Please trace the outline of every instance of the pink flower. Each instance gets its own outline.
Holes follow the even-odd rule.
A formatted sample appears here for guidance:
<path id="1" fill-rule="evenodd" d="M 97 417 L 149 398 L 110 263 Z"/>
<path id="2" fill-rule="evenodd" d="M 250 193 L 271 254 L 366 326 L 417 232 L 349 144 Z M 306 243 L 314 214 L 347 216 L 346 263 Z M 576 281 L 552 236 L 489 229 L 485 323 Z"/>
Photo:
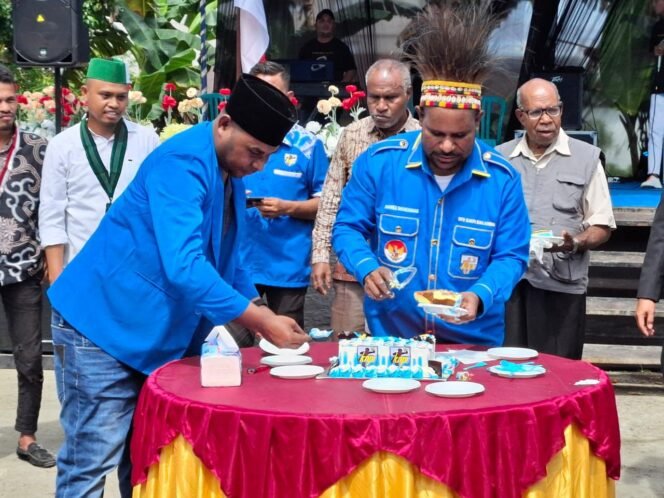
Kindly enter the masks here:
<path id="1" fill-rule="evenodd" d="M 223 101 L 218 104 L 218 111 L 220 111 L 220 112 L 224 110 L 227 104 L 227 102 Z"/>
<path id="2" fill-rule="evenodd" d="M 227 88 L 223 88 L 219 90 L 219 93 L 224 96 L 230 96 L 231 94 L 231 89 Z"/>
<path id="3" fill-rule="evenodd" d="M 347 111 L 350 111 L 354 104 L 353 100 L 349 98 L 342 100 L 342 108 Z"/>
<path id="4" fill-rule="evenodd" d="M 175 84 L 170 82 L 169 82 L 164 85 L 164 91 L 175 91 L 177 88 Z"/>
<path id="5" fill-rule="evenodd" d="M 357 91 L 357 86 L 353 85 L 347 85 L 345 88 L 348 93 L 351 94 Z"/>
<path id="6" fill-rule="evenodd" d="M 291 103 L 295 106 L 297 106 L 299 103 L 298 99 L 294 96 L 293 95 L 290 99 Z"/>
<path id="7" fill-rule="evenodd" d="M 357 91 L 352 93 L 352 97 L 357 99 L 366 97 L 366 93 L 363 91 Z"/>
<path id="8" fill-rule="evenodd" d="M 162 107 L 165 111 L 166 110 L 172 109 L 176 107 L 177 103 L 176 99 L 168 95 L 164 95 L 162 102 Z"/>

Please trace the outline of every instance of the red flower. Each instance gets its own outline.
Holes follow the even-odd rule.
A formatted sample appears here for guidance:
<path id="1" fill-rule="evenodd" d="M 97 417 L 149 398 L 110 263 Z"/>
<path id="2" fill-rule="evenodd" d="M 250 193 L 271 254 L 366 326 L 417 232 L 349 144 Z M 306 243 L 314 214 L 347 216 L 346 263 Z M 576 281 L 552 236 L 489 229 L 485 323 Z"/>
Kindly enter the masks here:
<path id="1" fill-rule="evenodd" d="M 66 115 L 63 115 L 62 118 L 62 124 L 66 125 L 64 126 L 68 125 L 71 120 L 71 117 Z"/>
<path id="2" fill-rule="evenodd" d="M 74 114 L 74 112 L 75 112 L 73 108 L 69 103 L 65 103 L 63 107 L 64 114 L 68 116 Z"/>
<path id="3" fill-rule="evenodd" d="M 227 88 L 223 88 L 219 90 L 219 94 L 223 95 L 224 96 L 230 96 L 231 94 L 231 89 Z"/>
<path id="4" fill-rule="evenodd" d="M 71 89 L 70 91 L 67 87 L 63 87 L 62 90 L 62 95 L 65 96 L 71 93 Z"/>
<path id="5" fill-rule="evenodd" d="M 347 85 L 345 88 L 348 93 L 351 94 L 357 91 L 357 87 L 354 85 Z"/>
<path id="6" fill-rule="evenodd" d="M 164 85 L 164 91 L 175 91 L 177 87 L 176 86 L 174 83 L 169 82 Z"/>
<path id="7" fill-rule="evenodd" d="M 218 111 L 220 111 L 220 112 L 224 110 L 227 104 L 227 102 L 223 101 L 218 104 Z"/>
<path id="8" fill-rule="evenodd" d="M 299 103 L 298 99 L 294 96 L 293 95 L 290 99 L 291 103 L 295 106 L 297 106 Z"/>
<path id="9" fill-rule="evenodd" d="M 42 104 L 43 104 L 48 101 L 52 100 L 51 97 L 47 96 L 44 96 L 40 98 L 38 102 Z"/>
<path id="10" fill-rule="evenodd" d="M 354 104 L 353 100 L 349 98 L 342 100 L 342 108 L 347 111 L 350 111 Z"/>
<path id="11" fill-rule="evenodd" d="M 176 107 L 177 103 L 176 99 L 168 95 L 164 95 L 162 102 L 162 108 L 167 111 L 171 109 Z"/>
<path id="12" fill-rule="evenodd" d="M 352 93 L 352 97 L 357 99 L 366 97 L 366 93 L 363 91 L 357 91 Z"/>
<path id="13" fill-rule="evenodd" d="M 17 95 L 17 102 L 20 104 L 28 104 L 28 100 L 26 96 L 21 94 Z"/>

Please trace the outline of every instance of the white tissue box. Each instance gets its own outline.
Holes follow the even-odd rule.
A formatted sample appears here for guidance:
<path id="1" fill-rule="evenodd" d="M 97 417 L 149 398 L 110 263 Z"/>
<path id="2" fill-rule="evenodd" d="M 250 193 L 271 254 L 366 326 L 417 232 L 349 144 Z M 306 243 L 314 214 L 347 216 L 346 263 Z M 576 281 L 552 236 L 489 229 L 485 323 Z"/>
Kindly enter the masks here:
<path id="1" fill-rule="evenodd" d="M 218 387 L 241 386 L 241 372 L 242 366 L 241 355 L 239 351 L 230 353 L 223 352 L 217 344 L 204 343 L 200 360 L 201 368 L 201 385 L 204 387 Z"/>

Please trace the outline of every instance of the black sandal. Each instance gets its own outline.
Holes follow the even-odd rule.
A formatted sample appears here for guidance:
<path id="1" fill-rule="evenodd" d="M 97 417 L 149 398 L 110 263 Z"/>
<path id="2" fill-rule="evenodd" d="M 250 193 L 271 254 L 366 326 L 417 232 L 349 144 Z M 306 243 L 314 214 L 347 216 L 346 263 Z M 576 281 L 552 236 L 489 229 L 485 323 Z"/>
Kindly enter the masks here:
<path id="1" fill-rule="evenodd" d="M 24 460 L 37 467 L 46 468 L 53 467 L 56 463 L 54 456 L 47 450 L 35 442 L 33 442 L 28 447 L 26 451 L 17 446 L 16 452 L 19 459 Z"/>

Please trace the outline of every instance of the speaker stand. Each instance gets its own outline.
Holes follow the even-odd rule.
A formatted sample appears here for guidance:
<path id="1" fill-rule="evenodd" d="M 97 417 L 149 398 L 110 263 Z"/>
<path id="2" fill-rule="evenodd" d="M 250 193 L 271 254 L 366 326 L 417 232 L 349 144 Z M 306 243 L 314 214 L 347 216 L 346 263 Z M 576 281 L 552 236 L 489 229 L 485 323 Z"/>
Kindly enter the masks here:
<path id="1" fill-rule="evenodd" d="M 55 109 L 55 130 L 56 134 L 59 134 L 61 130 L 62 116 L 62 76 L 60 67 L 55 66 L 54 69 L 54 78 L 55 82 L 54 87 Z"/>

